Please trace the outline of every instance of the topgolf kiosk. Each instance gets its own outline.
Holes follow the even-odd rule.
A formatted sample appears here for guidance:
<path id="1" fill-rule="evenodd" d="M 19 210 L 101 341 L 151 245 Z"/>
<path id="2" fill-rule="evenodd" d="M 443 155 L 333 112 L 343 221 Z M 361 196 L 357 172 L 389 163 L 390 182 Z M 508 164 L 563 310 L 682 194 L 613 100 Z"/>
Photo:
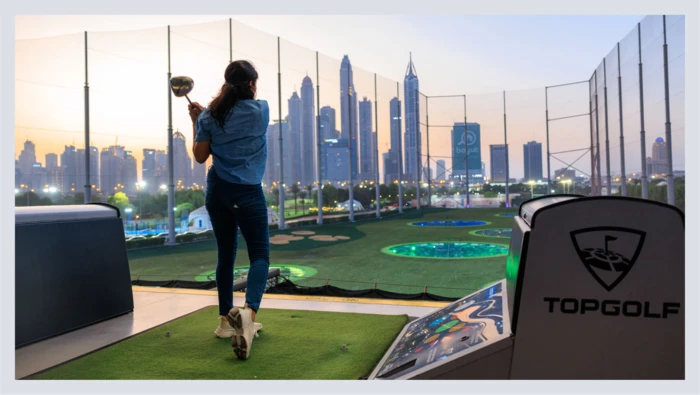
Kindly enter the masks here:
<path id="1" fill-rule="evenodd" d="M 647 200 L 613 197 L 585 197 L 570 195 L 558 195 L 533 199 L 523 204 L 515 218 L 506 266 L 506 278 L 410 323 L 406 326 L 369 377 L 381 380 L 402 379 L 685 379 L 684 328 L 684 217 L 681 211 L 671 206 Z"/>

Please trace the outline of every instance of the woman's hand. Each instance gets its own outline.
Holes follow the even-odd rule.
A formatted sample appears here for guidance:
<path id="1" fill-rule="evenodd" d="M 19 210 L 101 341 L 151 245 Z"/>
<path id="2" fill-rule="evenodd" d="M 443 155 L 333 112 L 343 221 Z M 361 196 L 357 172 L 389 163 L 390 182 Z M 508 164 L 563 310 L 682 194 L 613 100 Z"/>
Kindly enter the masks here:
<path id="1" fill-rule="evenodd" d="M 200 115 L 204 110 L 203 106 L 196 102 L 192 102 L 194 103 L 188 105 L 189 114 L 191 119 L 193 123 L 194 124 Z"/>

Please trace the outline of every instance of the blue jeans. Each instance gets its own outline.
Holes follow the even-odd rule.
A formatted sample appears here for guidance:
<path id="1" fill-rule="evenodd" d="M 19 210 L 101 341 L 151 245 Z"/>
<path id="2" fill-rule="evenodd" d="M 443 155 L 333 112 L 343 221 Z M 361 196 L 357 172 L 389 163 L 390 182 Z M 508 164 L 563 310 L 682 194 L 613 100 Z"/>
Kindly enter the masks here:
<path id="1" fill-rule="evenodd" d="M 206 207 L 210 217 L 218 248 L 218 259 L 216 273 L 220 315 L 226 315 L 233 306 L 233 271 L 237 248 L 238 236 L 237 232 L 239 227 L 247 245 L 250 267 L 247 279 L 246 302 L 250 308 L 257 312 L 260 305 L 267 280 L 269 265 L 269 234 L 267 208 L 264 193 L 261 185 L 246 185 L 230 183 L 219 178 L 211 166 L 207 175 Z"/>

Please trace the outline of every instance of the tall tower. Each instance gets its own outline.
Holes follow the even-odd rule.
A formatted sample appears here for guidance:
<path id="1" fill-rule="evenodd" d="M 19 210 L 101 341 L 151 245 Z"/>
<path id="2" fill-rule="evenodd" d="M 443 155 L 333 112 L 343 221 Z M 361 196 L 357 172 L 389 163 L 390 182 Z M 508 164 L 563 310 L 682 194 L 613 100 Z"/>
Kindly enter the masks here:
<path id="1" fill-rule="evenodd" d="M 421 174 L 422 162 L 421 137 L 418 121 L 420 119 L 419 106 L 419 81 L 415 67 L 410 56 L 404 81 L 405 117 L 404 152 L 405 164 L 405 172 L 409 182 L 414 181 L 417 176 Z"/>
<path id="2" fill-rule="evenodd" d="M 301 160 L 302 154 L 302 142 L 301 138 L 302 126 L 302 101 L 296 90 L 288 101 L 290 133 L 287 138 L 291 138 L 291 145 L 292 149 L 291 154 L 291 163 L 285 163 L 285 171 L 288 167 L 290 170 L 290 178 L 286 178 L 285 182 L 296 183 L 301 182 L 302 168 Z"/>
<path id="3" fill-rule="evenodd" d="M 365 97 L 359 104 L 359 119 L 360 141 L 360 160 L 361 178 L 364 180 L 374 180 L 375 168 L 374 154 L 375 150 L 372 129 L 373 129 L 372 106 L 372 102 Z"/>
<path id="4" fill-rule="evenodd" d="M 303 79 L 301 89 L 302 111 L 301 148 L 301 162 L 302 176 L 301 178 L 302 186 L 308 185 L 312 185 L 316 179 L 316 158 L 315 147 L 316 123 L 314 97 L 314 89 L 312 80 L 307 76 Z"/>
<path id="5" fill-rule="evenodd" d="M 341 138 L 349 140 L 349 145 L 352 150 L 352 175 L 353 179 L 357 179 L 358 160 L 358 151 L 357 147 L 358 135 L 358 110 L 357 95 L 354 85 L 352 67 L 348 56 L 344 55 L 340 70 L 340 93 L 341 115 Z"/>

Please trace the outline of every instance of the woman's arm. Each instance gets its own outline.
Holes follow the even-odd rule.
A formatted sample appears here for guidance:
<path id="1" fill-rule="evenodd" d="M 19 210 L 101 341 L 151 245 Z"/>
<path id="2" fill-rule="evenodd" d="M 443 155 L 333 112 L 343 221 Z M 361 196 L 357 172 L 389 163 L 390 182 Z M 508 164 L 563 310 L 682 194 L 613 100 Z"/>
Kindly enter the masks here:
<path id="1" fill-rule="evenodd" d="M 210 141 L 196 141 L 197 129 L 197 120 L 199 116 L 205 110 L 200 104 L 195 102 L 188 107 L 189 111 L 193 124 L 193 145 L 192 150 L 195 161 L 201 164 L 205 163 L 208 159 L 211 153 L 210 148 Z"/>

